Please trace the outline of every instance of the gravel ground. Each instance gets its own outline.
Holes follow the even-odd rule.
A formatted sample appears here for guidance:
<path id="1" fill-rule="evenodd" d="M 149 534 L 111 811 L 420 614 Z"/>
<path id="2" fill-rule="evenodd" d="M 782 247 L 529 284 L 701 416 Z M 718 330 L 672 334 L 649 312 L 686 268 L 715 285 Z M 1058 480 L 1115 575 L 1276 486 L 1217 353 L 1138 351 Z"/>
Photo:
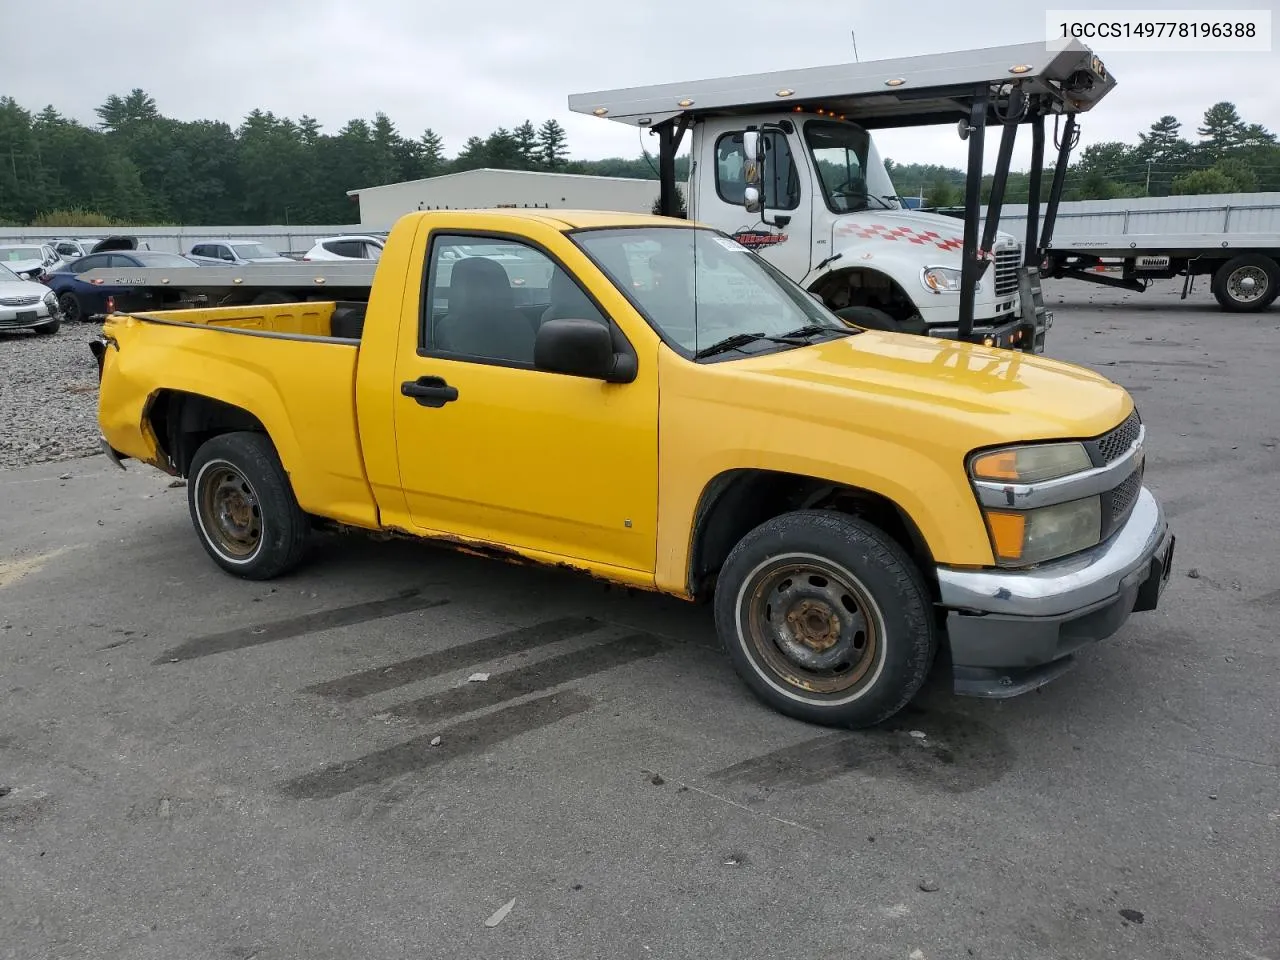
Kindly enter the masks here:
<path id="1" fill-rule="evenodd" d="M 63 325 L 55 335 L 41 336 L 25 331 L 10 331 L 0 334 L 0 464 L 0 470 L 85 456 L 97 452 L 97 369 L 87 344 L 98 328 L 89 324 Z"/>

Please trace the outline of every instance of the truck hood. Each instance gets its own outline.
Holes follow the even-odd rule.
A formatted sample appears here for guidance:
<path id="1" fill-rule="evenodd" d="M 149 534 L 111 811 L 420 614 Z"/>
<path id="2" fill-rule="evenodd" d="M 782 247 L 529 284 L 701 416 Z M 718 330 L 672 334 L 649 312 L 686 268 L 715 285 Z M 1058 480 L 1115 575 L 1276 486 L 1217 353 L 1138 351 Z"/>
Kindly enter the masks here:
<path id="1" fill-rule="evenodd" d="M 757 384 L 749 393 L 778 413 L 784 410 L 800 417 L 830 417 L 856 421 L 861 432 L 878 432 L 887 437 L 912 431 L 912 422 L 942 424 L 946 429 L 928 431 L 932 436 L 945 436 L 965 453 L 980 446 L 1017 441 L 1093 437 L 1119 425 L 1134 405 L 1124 388 L 1085 368 L 1039 356 L 948 340 L 868 330 L 850 337 L 725 363 Z"/>
<path id="2" fill-rule="evenodd" d="M 903 210 L 867 210 L 838 217 L 833 226 L 833 242 L 880 240 L 888 242 L 906 242 L 909 248 L 934 250 L 938 249 L 959 251 L 963 242 L 964 220 L 943 215 Z M 997 242 L 1008 244 L 1017 242 L 1015 236 L 1002 231 L 997 231 Z"/>

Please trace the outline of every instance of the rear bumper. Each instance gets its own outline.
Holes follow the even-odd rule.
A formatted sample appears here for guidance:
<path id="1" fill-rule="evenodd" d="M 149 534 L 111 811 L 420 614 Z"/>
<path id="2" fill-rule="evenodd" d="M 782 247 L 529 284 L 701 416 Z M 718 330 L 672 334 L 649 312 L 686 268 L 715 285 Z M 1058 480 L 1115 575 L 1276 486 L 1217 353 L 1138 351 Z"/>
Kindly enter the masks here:
<path id="1" fill-rule="evenodd" d="M 1037 688 L 1067 670 L 1078 649 L 1116 634 L 1132 613 L 1154 610 L 1168 581 L 1175 540 L 1159 504 L 1150 491 L 1143 487 L 1129 520 L 1107 543 L 1077 556 L 1026 571 L 960 570 L 943 567 L 938 570 L 942 606 L 947 610 L 946 623 L 956 693 L 985 697 L 1009 697 Z"/>

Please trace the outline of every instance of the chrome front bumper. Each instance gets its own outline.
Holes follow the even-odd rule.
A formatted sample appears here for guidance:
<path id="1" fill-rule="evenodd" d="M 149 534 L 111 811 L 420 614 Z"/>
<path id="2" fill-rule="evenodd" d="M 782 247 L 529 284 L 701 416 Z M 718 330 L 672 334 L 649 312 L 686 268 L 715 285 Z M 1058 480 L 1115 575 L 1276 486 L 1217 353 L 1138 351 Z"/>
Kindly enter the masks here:
<path id="1" fill-rule="evenodd" d="M 1157 498 L 1144 486 L 1125 525 L 1104 544 L 1069 558 L 1025 571 L 937 569 L 941 604 L 947 611 L 946 625 L 956 692 L 978 696 L 1008 697 L 1040 686 L 1067 670 L 1077 649 L 1115 634 L 1132 613 L 1155 609 L 1168 579 L 1175 540 Z"/>

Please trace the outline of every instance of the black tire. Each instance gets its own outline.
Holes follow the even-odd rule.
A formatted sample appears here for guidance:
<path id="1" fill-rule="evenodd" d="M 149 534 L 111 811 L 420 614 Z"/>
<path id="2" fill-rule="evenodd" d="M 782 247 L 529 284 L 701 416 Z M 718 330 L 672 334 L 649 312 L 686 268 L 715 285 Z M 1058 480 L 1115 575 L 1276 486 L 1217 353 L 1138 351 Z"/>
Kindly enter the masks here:
<path id="1" fill-rule="evenodd" d="M 234 432 L 216 436 L 200 446 L 192 460 L 187 488 L 190 514 L 198 536 L 207 553 L 225 571 L 248 580 L 266 580 L 280 576 L 295 567 L 305 554 L 310 528 L 309 520 L 298 504 L 287 475 L 269 438 L 260 433 Z"/>
<path id="2" fill-rule="evenodd" d="M 60 320 L 55 319 L 51 322 L 45 324 L 34 328 L 34 332 L 38 335 L 51 335 L 57 332 L 60 327 Z"/>
<path id="3" fill-rule="evenodd" d="M 739 675 L 758 698 L 785 715 L 825 726 L 860 728 L 880 724 L 905 706 L 924 683 L 936 654 L 937 644 L 929 592 L 915 563 L 893 539 L 872 525 L 843 513 L 807 510 L 783 514 L 750 531 L 732 550 L 718 578 L 714 604 L 717 631 Z"/>
<path id="4" fill-rule="evenodd" d="M 1219 305 L 1227 312 L 1253 312 L 1263 310 L 1272 303 L 1280 292 L 1280 267 L 1275 260 L 1260 254 L 1243 254 L 1225 262 L 1215 272 L 1212 280 L 1211 289 Z"/>
<path id="5" fill-rule="evenodd" d="M 87 319 L 81 303 L 75 294 L 68 292 L 59 296 L 58 300 L 63 319 L 70 323 L 82 321 Z"/>

